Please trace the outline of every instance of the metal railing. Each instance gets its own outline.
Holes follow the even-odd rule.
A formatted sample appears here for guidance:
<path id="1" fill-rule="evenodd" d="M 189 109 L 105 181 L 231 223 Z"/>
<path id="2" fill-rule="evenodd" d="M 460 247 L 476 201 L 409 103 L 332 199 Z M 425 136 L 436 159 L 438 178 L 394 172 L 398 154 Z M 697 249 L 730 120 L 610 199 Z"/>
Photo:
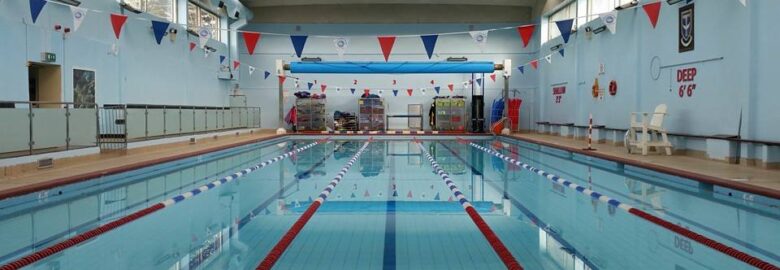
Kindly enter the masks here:
<path id="1" fill-rule="evenodd" d="M 108 104 L 101 106 L 94 104 L 78 104 L 66 102 L 46 102 L 0 101 L 0 158 L 4 158 L 98 146 L 102 149 L 125 149 L 128 142 L 146 140 L 164 137 L 204 133 L 243 128 L 259 128 L 261 123 L 261 107 L 222 107 L 136 104 Z"/>
<path id="2" fill-rule="evenodd" d="M 98 106 L 94 104 L 78 104 L 70 102 L 41 102 L 19 101 L 0 101 L 0 158 L 30 155 L 38 153 L 93 147 L 97 145 L 98 131 Z"/>

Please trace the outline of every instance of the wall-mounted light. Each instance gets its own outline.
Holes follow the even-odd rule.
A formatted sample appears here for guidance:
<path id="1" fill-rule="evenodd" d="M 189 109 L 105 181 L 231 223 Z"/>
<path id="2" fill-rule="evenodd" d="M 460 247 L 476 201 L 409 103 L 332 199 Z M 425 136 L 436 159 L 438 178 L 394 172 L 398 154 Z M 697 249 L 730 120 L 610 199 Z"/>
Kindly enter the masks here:
<path id="1" fill-rule="evenodd" d="M 448 57 L 446 60 L 446 61 L 451 62 L 463 62 L 468 61 L 468 58 L 464 57 Z"/>
<path id="2" fill-rule="evenodd" d="M 167 34 L 172 42 L 174 42 L 178 33 L 178 29 L 174 28 L 170 28 L 167 33 Z"/>
<path id="3" fill-rule="evenodd" d="M 195 30 L 191 29 L 187 29 L 187 33 L 194 36 L 199 36 L 197 32 Z"/>
<path id="4" fill-rule="evenodd" d="M 225 4 L 224 1 L 219 1 L 218 6 L 218 8 L 223 9 L 227 6 Z"/>
<path id="5" fill-rule="evenodd" d="M 632 1 L 623 5 L 616 7 L 615 10 L 620 10 L 632 8 L 638 5 L 638 1 L 634 0 L 635 1 Z"/>
<path id="6" fill-rule="evenodd" d="M 240 13 L 237 9 L 234 14 L 234 19 L 238 19 L 240 15 Z"/>
<path id="7" fill-rule="evenodd" d="M 54 1 L 62 3 L 68 5 L 74 6 L 78 6 L 82 3 L 80 1 L 76 0 L 54 0 Z"/>
<path id="8" fill-rule="evenodd" d="M 133 13 L 138 14 L 142 13 L 143 12 L 139 10 L 128 4 L 124 2 L 122 2 L 119 4 L 122 9 L 129 11 Z"/>
<path id="9" fill-rule="evenodd" d="M 216 52 L 218 50 L 210 46 L 206 45 L 204 47 L 204 51 L 205 50 L 212 52 Z"/>
<path id="10" fill-rule="evenodd" d="M 669 5 L 673 5 L 681 2 L 684 0 L 667 0 L 667 2 Z"/>
<path id="11" fill-rule="evenodd" d="M 605 31 L 607 28 L 606 26 L 603 26 L 599 27 L 595 29 L 593 29 L 593 33 L 596 34 L 598 34 Z"/>
<path id="12" fill-rule="evenodd" d="M 557 51 L 564 45 L 562 44 L 558 44 L 550 48 L 551 51 Z"/>

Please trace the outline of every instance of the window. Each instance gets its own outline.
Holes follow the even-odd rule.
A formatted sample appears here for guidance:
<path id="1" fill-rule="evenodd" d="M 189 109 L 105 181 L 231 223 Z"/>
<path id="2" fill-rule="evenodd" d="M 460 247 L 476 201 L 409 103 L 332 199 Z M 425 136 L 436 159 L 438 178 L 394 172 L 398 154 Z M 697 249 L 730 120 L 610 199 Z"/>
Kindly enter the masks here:
<path id="1" fill-rule="evenodd" d="M 555 22 L 568 19 L 575 19 L 574 26 L 578 25 L 576 21 L 577 21 L 577 1 L 573 1 L 562 8 L 556 11 L 548 16 L 548 22 L 547 26 L 548 30 L 548 40 L 550 40 L 560 36 L 560 32 Z"/>
<path id="2" fill-rule="evenodd" d="M 140 11 L 157 16 L 171 22 L 176 22 L 176 8 L 175 4 L 176 0 L 124 0 L 124 4 L 125 3 Z"/>
<path id="3" fill-rule="evenodd" d="M 197 32 L 199 28 L 204 27 L 211 29 L 211 38 L 216 40 L 220 40 L 220 25 L 220 17 L 214 13 L 202 7 L 191 2 L 188 2 L 187 11 L 187 19 L 188 29 L 192 30 Z"/>
<path id="4" fill-rule="evenodd" d="M 629 3 L 633 0 L 588 0 L 587 9 L 588 21 L 593 20 L 598 18 L 600 14 L 608 12 L 614 10 L 615 7 L 625 4 Z"/>

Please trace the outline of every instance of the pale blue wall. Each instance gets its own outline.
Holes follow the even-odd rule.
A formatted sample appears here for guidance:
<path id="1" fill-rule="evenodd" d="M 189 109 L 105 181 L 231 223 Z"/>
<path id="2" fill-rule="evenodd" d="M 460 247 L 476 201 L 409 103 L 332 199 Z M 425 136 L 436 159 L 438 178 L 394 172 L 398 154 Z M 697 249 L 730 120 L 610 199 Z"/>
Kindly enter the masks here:
<path id="1" fill-rule="evenodd" d="M 455 94 L 470 96 L 470 90 L 465 92 L 461 83 L 471 78 L 471 74 L 365 75 L 301 74 L 301 90 L 307 89 L 307 82 L 316 80 L 328 84 L 328 96 L 327 107 L 330 115 L 335 110 L 357 112 L 357 98 L 369 86 L 373 90 L 384 89 L 384 95 L 390 114 L 406 114 L 407 104 L 424 103 L 425 122 L 427 127 L 427 111 L 435 93 L 429 81 L 433 79 L 442 87 L 441 95 L 450 95 L 447 83 L 455 83 Z M 439 33 L 468 31 L 468 25 L 448 24 L 355 25 L 301 25 L 301 32 L 295 32 L 295 25 L 281 24 L 253 24 L 244 28 L 255 31 L 303 35 L 340 35 L 351 38 L 350 45 L 343 60 L 384 61 L 376 36 L 385 34 L 392 35 Z M 240 83 L 242 92 L 247 95 L 249 104 L 262 106 L 264 110 L 262 123 L 264 127 L 276 127 L 278 122 L 278 81 L 273 75 L 264 81 L 263 72 L 267 70 L 273 73 L 276 58 L 288 62 L 297 60 L 289 36 L 264 35 L 254 54 L 250 57 L 244 46 L 240 46 L 242 65 L 251 65 L 258 68 L 251 78 L 245 69 L 241 69 Z M 444 61 L 448 57 L 466 56 L 472 61 L 492 61 L 498 63 L 506 59 L 512 59 L 514 63 L 525 63 L 537 55 L 538 41 L 524 49 L 515 29 L 489 32 L 487 49 L 482 53 L 468 34 L 448 35 L 439 37 L 432 61 Z M 428 61 L 425 50 L 419 37 L 398 37 L 389 60 L 406 61 Z M 302 56 L 320 57 L 324 60 L 339 60 L 332 38 L 321 38 L 309 37 Z M 537 83 L 534 75 L 521 75 L 514 69 L 509 88 L 532 93 L 528 88 L 535 88 Z M 486 111 L 493 99 L 500 94 L 503 82 L 499 74 L 496 82 L 492 82 L 486 73 Z M 501 25 L 475 25 L 476 30 L 518 25 L 519 23 Z M 527 128 L 531 116 L 523 110 L 523 127 Z M 355 95 L 351 95 L 348 88 L 353 87 L 353 78 L 359 81 Z M 285 112 L 290 109 L 294 101 L 294 96 L 285 103 Z M 410 98 L 406 93 L 406 88 L 414 88 L 415 94 Z M 405 126 L 405 122 L 398 122 L 390 128 L 399 128 Z M 391 88 L 400 90 L 398 97 L 392 96 Z M 288 78 L 287 89 L 295 88 L 292 80 Z M 419 88 L 427 88 L 425 97 L 420 95 Z M 336 85 L 347 88 L 336 93 Z M 316 93 L 320 92 L 319 83 L 312 90 Z M 398 80 L 398 85 L 392 86 L 392 79 Z"/>
<path id="2" fill-rule="evenodd" d="M 667 103 L 670 113 L 664 124 L 672 132 L 702 135 L 737 134 L 740 109 L 743 113 L 742 138 L 779 141 L 780 137 L 780 115 L 775 104 L 780 100 L 780 93 L 775 89 L 780 81 L 775 66 L 780 57 L 776 50 L 780 40 L 773 30 L 780 1 L 749 1 L 748 7 L 744 7 L 737 1 L 695 1 L 695 51 L 679 53 L 677 47 L 678 5 L 671 6 L 663 2 L 657 28 L 653 29 L 641 8 L 619 12 L 617 34 L 613 35 L 606 31 L 587 41 L 583 27 L 571 37 L 564 60 L 554 52 L 552 65 L 541 60 L 539 81 L 541 120 L 556 122 L 571 122 L 582 125 L 588 122 L 588 113 L 593 113 L 595 123 L 625 129 L 629 123 L 629 113 L 633 111 L 651 111 L 658 103 Z M 651 58 L 659 57 L 662 65 L 668 65 L 724 56 L 723 61 L 686 65 L 680 67 L 695 67 L 699 70 L 696 79 L 697 89 L 692 97 L 680 98 L 677 93 L 676 68 L 664 70 L 657 80 L 652 79 L 650 70 Z M 610 80 L 617 80 L 619 87 L 617 96 L 606 96 L 604 100 L 594 100 L 591 96 L 591 86 L 596 76 L 602 88 L 606 89 Z M 551 84 L 566 83 L 567 91 L 561 104 L 554 104 Z M 540 57 L 550 53 L 549 47 L 563 42 L 558 37 L 542 46 Z M 596 75 L 601 63 L 605 64 L 606 74 Z M 594 28 L 602 26 L 598 19 L 587 24 Z"/>
<path id="3" fill-rule="evenodd" d="M 41 51 L 47 51 L 57 53 L 57 64 L 63 67 L 63 101 L 72 101 L 72 69 L 76 67 L 96 70 L 96 98 L 98 103 L 133 103 L 199 105 L 227 105 L 229 91 L 233 82 L 217 79 L 219 55 L 228 55 L 226 44 L 211 39 L 209 45 L 219 50 L 206 59 L 202 50 L 189 51 L 189 41 L 197 41 L 197 37 L 189 36 L 182 26 L 177 26 L 179 33 L 173 44 L 166 36 L 161 45 L 156 45 L 149 21 L 136 18 L 155 18 L 147 14 L 128 14 L 129 18 L 122 31 L 121 39 L 117 42 L 120 48 L 118 57 L 107 54 L 115 40 L 108 12 L 121 13 L 116 0 L 84 1 L 81 6 L 90 10 L 79 30 L 63 40 L 62 34 L 53 31 L 55 23 L 72 28 L 71 14 L 68 7 L 51 3 L 45 6 L 36 24 L 32 24 L 28 0 L 0 1 L 0 46 L 3 50 L 0 54 L 0 79 L 3 83 L 0 89 L 0 100 L 28 101 L 28 78 L 26 65 L 28 61 L 39 62 Z M 249 12 L 229 0 L 229 10 L 240 8 L 242 14 L 252 16 Z M 186 18 L 180 15 L 179 22 L 184 23 Z M 223 26 L 227 27 L 227 20 L 223 19 Z M 187 0 L 177 0 L 183 5 Z M 105 12 L 98 13 L 91 10 L 100 10 Z M 223 37 L 228 35 L 223 30 Z"/>

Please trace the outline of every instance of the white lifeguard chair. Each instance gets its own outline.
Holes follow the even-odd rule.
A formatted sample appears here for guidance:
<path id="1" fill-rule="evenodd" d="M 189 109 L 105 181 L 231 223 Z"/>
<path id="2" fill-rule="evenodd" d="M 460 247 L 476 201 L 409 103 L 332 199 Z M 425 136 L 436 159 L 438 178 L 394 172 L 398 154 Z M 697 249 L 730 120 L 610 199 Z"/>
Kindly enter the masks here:
<path id="1" fill-rule="evenodd" d="M 631 124 L 624 138 L 625 146 L 630 154 L 633 148 L 641 149 L 642 155 L 647 155 L 649 147 L 653 147 L 658 151 L 663 148 L 668 156 L 672 154 L 672 144 L 669 142 L 667 132 L 662 126 L 664 118 L 667 113 L 667 104 L 661 104 L 656 107 L 654 112 L 631 112 Z M 637 121 L 637 116 L 641 114 L 641 121 Z"/>

